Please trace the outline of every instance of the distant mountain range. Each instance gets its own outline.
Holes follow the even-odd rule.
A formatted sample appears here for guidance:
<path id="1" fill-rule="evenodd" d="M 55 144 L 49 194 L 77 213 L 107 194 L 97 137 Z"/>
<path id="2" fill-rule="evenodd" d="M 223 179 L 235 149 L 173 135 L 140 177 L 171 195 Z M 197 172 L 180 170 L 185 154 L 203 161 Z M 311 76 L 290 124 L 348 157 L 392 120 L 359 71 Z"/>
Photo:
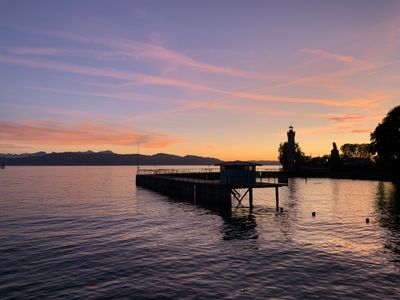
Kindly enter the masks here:
<path id="1" fill-rule="evenodd" d="M 190 155 L 182 156 L 160 153 L 154 155 L 120 154 L 113 153 L 112 151 L 105 151 L 99 152 L 88 151 L 84 152 L 76 152 L 48 153 L 44 152 L 17 154 L 0 154 L 0 163 L 5 165 L 22 166 L 31 166 L 72 165 L 136 165 L 138 161 L 140 165 L 214 165 L 223 162 L 223 161 L 216 158 L 205 157 Z M 278 164 L 278 162 L 272 161 L 256 161 L 257 163 L 268 164 Z"/>
<path id="2" fill-rule="evenodd" d="M 95 152 L 91 151 L 87 151 L 85 152 L 72 152 L 52 153 L 40 152 L 29 154 L 0 154 L 0 163 L 7 165 L 35 165 L 39 166 L 52 165 L 136 165 L 138 161 L 140 165 L 212 165 L 222 162 L 219 159 L 204 157 L 189 155 L 183 157 L 174 155 L 160 153 L 155 155 L 117 154 L 110 151 Z"/>

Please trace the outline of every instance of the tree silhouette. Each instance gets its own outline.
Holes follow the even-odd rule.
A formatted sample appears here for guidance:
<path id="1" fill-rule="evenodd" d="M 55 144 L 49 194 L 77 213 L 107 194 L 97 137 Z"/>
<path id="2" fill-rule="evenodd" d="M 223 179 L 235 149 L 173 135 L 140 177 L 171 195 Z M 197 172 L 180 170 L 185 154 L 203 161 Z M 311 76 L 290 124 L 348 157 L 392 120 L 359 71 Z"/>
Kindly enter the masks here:
<path id="1" fill-rule="evenodd" d="M 280 162 L 283 167 L 283 169 L 287 169 L 288 167 L 288 155 L 287 157 L 288 149 L 288 144 L 289 143 L 285 142 L 284 143 L 280 143 L 278 151 L 279 155 L 278 158 Z M 298 143 L 295 143 L 295 167 L 302 165 L 305 159 L 305 155 L 302 151 Z"/>
<path id="2" fill-rule="evenodd" d="M 371 133 L 371 142 L 373 146 L 377 153 L 377 161 L 381 168 L 385 170 L 393 172 L 400 172 L 400 106 L 397 106 L 388 112 L 385 118 L 378 125 L 373 133 Z"/>
<path id="3" fill-rule="evenodd" d="M 360 158 L 367 159 L 371 161 L 375 153 L 374 147 L 371 144 L 367 143 L 360 144 L 350 143 L 346 143 L 341 146 L 340 149 L 342 152 L 344 156 L 351 158 Z"/>

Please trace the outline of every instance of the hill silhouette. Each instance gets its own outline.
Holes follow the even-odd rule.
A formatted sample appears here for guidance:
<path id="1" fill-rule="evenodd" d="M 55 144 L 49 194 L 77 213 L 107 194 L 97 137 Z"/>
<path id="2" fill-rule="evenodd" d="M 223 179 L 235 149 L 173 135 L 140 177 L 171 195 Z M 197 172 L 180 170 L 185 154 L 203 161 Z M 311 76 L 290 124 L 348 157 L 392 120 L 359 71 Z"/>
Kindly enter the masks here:
<path id="1" fill-rule="evenodd" d="M 112 151 L 105 151 L 99 152 L 87 151 L 85 152 L 70 152 L 54 153 L 39 152 L 30 154 L 26 153 L 22 154 L 0 154 L 0 162 L 6 165 L 19 166 L 29 166 L 27 165 L 38 166 L 65 165 L 136 165 L 138 160 L 139 165 L 213 165 L 222 162 L 220 159 L 190 155 L 182 156 L 160 153 L 154 155 L 120 154 L 113 153 Z"/>

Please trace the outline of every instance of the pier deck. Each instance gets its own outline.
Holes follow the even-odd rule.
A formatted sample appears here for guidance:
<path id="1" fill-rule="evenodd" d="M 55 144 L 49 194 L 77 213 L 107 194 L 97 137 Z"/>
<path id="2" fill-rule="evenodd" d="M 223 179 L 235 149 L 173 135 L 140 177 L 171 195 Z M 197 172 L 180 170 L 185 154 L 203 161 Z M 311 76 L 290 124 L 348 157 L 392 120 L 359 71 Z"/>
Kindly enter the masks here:
<path id="1" fill-rule="evenodd" d="M 253 189 L 262 188 L 275 188 L 276 208 L 279 211 L 279 188 L 287 185 L 287 180 L 279 180 L 275 177 L 273 182 L 270 182 L 271 176 L 266 183 L 265 177 L 258 177 L 255 183 L 238 183 L 222 184 L 219 178 L 220 172 L 184 172 L 180 173 L 179 170 L 148 170 L 138 170 L 136 177 L 136 185 L 164 194 L 171 197 L 189 201 L 194 203 L 205 204 L 215 206 L 232 206 L 232 198 L 237 200 L 238 205 L 242 205 L 242 201 L 248 196 L 250 208 L 253 206 Z"/>

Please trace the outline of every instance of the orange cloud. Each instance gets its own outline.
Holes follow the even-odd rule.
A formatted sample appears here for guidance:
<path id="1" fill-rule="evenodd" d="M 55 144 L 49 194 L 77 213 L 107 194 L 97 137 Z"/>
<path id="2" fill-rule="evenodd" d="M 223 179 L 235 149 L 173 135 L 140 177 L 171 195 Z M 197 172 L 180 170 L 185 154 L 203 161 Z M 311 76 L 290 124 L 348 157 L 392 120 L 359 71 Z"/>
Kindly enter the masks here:
<path id="1" fill-rule="evenodd" d="M 360 124 L 348 123 L 349 124 L 339 125 L 331 125 L 315 127 L 307 127 L 301 128 L 297 130 L 300 136 L 314 136 L 317 134 L 336 134 L 341 133 L 339 134 L 348 133 L 368 133 L 372 131 L 369 129 L 354 129 L 355 127 L 360 126 Z"/>
<path id="2" fill-rule="evenodd" d="M 113 125 L 107 125 L 94 122 L 87 122 L 75 124 L 67 124 L 59 122 L 49 121 L 16 122 L 6 121 L 0 121 L 1 130 L 0 135 L 1 140 L 11 144 L 51 146 L 92 146 L 96 145 L 119 146 L 134 146 L 139 142 L 145 147 L 157 148 L 158 147 L 165 147 L 179 142 L 178 138 L 166 136 L 165 134 L 155 133 L 139 133 L 127 128 L 120 127 Z"/>
<path id="3" fill-rule="evenodd" d="M 329 118 L 330 120 L 338 122 L 354 121 L 361 120 L 381 121 L 385 114 L 386 113 L 381 113 L 383 114 L 377 114 L 361 115 L 353 114 L 333 115 L 335 116 L 330 115 Z M 324 115 L 320 115 L 320 117 L 324 118 Z"/>
<path id="4" fill-rule="evenodd" d="M 157 141 L 145 143 L 143 146 L 145 148 L 164 148 L 171 145 L 179 143 L 181 140 L 182 139 L 175 138 L 171 139 L 171 138 L 164 137 L 166 138 L 158 137 L 156 138 L 158 139 Z"/>
<path id="5" fill-rule="evenodd" d="M 369 133 L 373 132 L 374 129 L 370 128 L 368 129 L 355 129 L 351 131 L 354 133 Z"/>
<path id="6" fill-rule="evenodd" d="M 27 146 L 23 146 L 11 144 L 0 144 L 0 149 L 7 149 L 8 151 L 11 150 L 16 150 L 27 149 L 31 149 L 31 147 Z"/>
<path id="7" fill-rule="evenodd" d="M 345 115 L 341 115 L 332 117 L 330 117 L 330 121 L 331 120 L 338 122 L 344 121 L 355 120 L 363 119 L 366 117 L 362 115 L 346 114 Z"/>
<path id="8" fill-rule="evenodd" d="M 212 150 L 216 149 L 216 146 L 213 144 L 206 144 L 205 146 L 208 150 Z"/>

